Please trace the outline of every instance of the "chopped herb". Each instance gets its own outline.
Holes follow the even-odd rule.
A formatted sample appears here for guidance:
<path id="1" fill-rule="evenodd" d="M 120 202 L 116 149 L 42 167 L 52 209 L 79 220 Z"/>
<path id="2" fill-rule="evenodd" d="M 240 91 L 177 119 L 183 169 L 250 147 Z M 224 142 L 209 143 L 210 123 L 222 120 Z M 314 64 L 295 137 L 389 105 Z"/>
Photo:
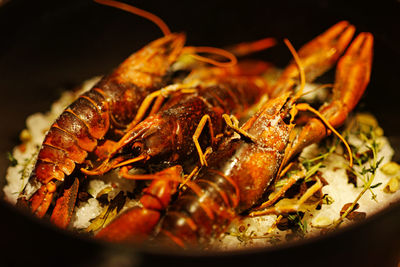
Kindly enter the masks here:
<path id="1" fill-rule="evenodd" d="M 368 150 L 363 153 L 356 153 L 356 156 L 359 161 L 360 164 L 365 164 L 373 155 L 372 149 L 369 148 Z"/>
<path id="2" fill-rule="evenodd" d="M 13 167 L 18 165 L 18 162 L 12 154 L 13 153 L 7 152 L 7 157 L 9 161 L 11 166 Z"/>
<path id="3" fill-rule="evenodd" d="M 310 159 L 303 159 L 301 162 L 304 167 L 307 171 L 305 177 L 305 181 L 308 182 L 310 177 L 311 177 L 321 168 L 327 167 L 326 166 L 322 164 L 324 160 L 335 151 L 338 145 L 340 140 L 338 138 L 334 138 L 334 144 L 330 146 L 326 143 L 325 147 L 327 151 L 328 152 L 322 153 L 318 156 Z"/>
<path id="4" fill-rule="evenodd" d="M 297 236 L 302 237 L 304 237 L 307 232 L 307 222 L 301 219 L 304 215 L 304 213 L 300 212 L 295 212 L 297 213 L 292 213 L 285 215 L 284 216 L 277 224 L 277 228 L 282 231 L 286 230 L 291 229 L 293 233 Z"/>
<path id="5" fill-rule="evenodd" d="M 35 151 L 30 157 L 26 158 L 22 164 L 22 168 L 19 172 L 21 175 L 21 179 L 22 181 L 20 190 L 19 194 L 20 193 L 22 192 L 25 185 L 25 179 L 27 179 L 29 177 L 30 173 L 30 168 L 28 167 L 31 167 L 35 161 L 39 152 L 39 148 L 37 145 Z"/>
<path id="6" fill-rule="evenodd" d="M 233 236 L 237 238 L 240 242 L 247 242 L 253 239 L 257 238 L 254 234 L 256 233 L 253 231 L 248 235 L 247 236 L 245 232 L 243 233 L 226 232 L 227 235 Z"/>
<path id="7" fill-rule="evenodd" d="M 318 163 L 313 166 L 308 170 L 304 179 L 305 179 L 305 182 L 307 182 L 311 180 L 312 179 L 308 179 L 313 175 L 321 168 L 322 164 L 322 162 L 320 162 Z"/>
<path id="8" fill-rule="evenodd" d="M 299 212 L 298 212 L 294 214 L 289 214 L 287 218 L 288 218 L 290 222 L 294 225 L 294 232 L 298 234 L 303 237 L 307 232 L 307 223 L 306 221 L 302 221 L 303 214 Z"/>
<path id="9" fill-rule="evenodd" d="M 370 186 L 371 189 L 378 187 L 383 184 L 380 182 L 376 184 Z"/>
<path id="10" fill-rule="evenodd" d="M 333 203 L 334 203 L 334 199 L 330 196 L 327 194 L 326 193 L 323 197 L 322 202 L 323 204 L 330 205 Z"/>
<path id="11" fill-rule="evenodd" d="M 288 179 L 289 178 L 281 178 L 275 185 L 276 188 L 282 187 L 283 186 L 287 183 Z"/>

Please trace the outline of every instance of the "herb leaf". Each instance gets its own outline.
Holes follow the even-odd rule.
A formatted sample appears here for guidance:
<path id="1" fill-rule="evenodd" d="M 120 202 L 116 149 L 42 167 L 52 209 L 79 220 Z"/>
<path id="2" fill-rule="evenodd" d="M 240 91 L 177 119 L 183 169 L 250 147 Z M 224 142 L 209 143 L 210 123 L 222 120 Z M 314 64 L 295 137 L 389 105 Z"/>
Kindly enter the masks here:
<path id="1" fill-rule="evenodd" d="M 18 165 L 18 162 L 15 158 L 12 153 L 8 152 L 7 153 L 7 157 L 9 161 L 11 166 L 13 167 Z"/>
<path id="2" fill-rule="evenodd" d="M 380 182 L 376 184 L 370 186 L 371 189 L 375 188 L 383 184 Z"/>

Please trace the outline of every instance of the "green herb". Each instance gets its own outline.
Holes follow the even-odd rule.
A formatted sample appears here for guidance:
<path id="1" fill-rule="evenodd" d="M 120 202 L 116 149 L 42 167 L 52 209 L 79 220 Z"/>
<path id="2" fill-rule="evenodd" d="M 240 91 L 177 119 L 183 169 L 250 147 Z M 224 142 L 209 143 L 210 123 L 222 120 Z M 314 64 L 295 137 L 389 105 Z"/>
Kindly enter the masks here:
<path id="1" fill-rule="evenodd" d="M 376 194 L 371 190 L 377 187 L 382 184 L 379 183 L 372 185 L 377 170 L 382 162 L 383 158 L 378 159 L 377 153 L 378 155 L 379 146 L 376 140 L 375 134 L 372 128 L 373 127 L 369 127 L 367 132 L 359 130 L 356 132 L 360 138 L 360 139 L 364 141 L 364 145 L 372 151 L 372 155 L 366 159 L 364 157 L 365 154 L 358 155 L 354 150 L 353 154 L 355 166 L 349 170 L 356 175 L 364 184 L 363 189 L 352 203 L 347 209 L 340 217 L 340 218 L 333 223 L 334 228 L 338 227 L 354 208 L 357 204 L 359 200 L 364 194 L 368 189 L 372 195 L 372 199 L 376 201 Z M 365 160 L 369 163 L 369 167 L 364 166 Z M 357 166 L 362 170 L 358 170 L 354 167 Z"/>
<path id="2" fill-rule="evenodd" d="M 252 240 L 261 239 L 267 239 L 270 244 L 275 245 L 281 242 L 281 237 L 280 235 L 272 234 L 265 234 L 261 236 L 256 236 L 254 231 L 253 230 L 250 234 L 242 233 L 225 232 L 226 235 L 234 236 L 235 237 L 241 242 L 248 242 Z"/>
<path id="3" fill-rule="evenodd" d="M 22 169 L 18 172 L 21 174 L 21 181 L 22 179 L 21 187 L 19 193 L 22 193 L 23 190 L 25 185 L 25 179 L 26 179 L 30 176 L 30 172 L 31 172 L 29 167 L 32 166 L 36 159 L 39 152 L 39 148 L 37 145 L 35 152 L 33 152 L 31 156 L 25 159 L 22 165 Z"/>
<path id="4" fill-rule="evenodd" d="M 295 225 L 295 233 L 300 234 L 300 236 L 305 236 L 306 233 L 307 235 L 307 223 L 304 219 L 304 221 L 302 221 L 302 217 L 300 213 L 298 212 L 294 213 L 296 214 L 289 214 L 287 217 L 291 223 Z"/>
<path id="5" fill-rule="evenodd" d="M 255 233 L 253 230 L 250 234 L 246 234 L 246 232 L 241 233 L 227 232 L 225 234 L 236 237 L 240 242 L 247 242 L 253 239 L 254 239 L 258 238 L 254 235 Z"/>
<path id="6" fill-rule="evenodd" d="M 287 183 L 288 179 L 289 178 L 281 178 L 280 181 L 279 179 L 275 185 L 276 188 L 282 187 L 283 186 Z"/>
<path id="7" fill-rule="evenodd" d="M 320 168 L 324 168 L 323 161 L 330 155 L 335 151 L 339 143 L 339 139 L 335 138 L 334 144 L 330 146 L 326 144 L 325 147 L 327 151 L 328 152 L 322 153 L 316 157 L 309 159 L 303 159 L 301 162 L 307 171 L 305 175 L 305 182 L 307 182 L 311 180 L 309 178 L 313 176 Z"/>
<path id="8" fill-rule="evenodd" d="M 330 196 L 327 194 L 326 193 L 323 197 L 323 204 L 330 205 L 333 203 L 334 203 L 334 199 Z"/>
<path id="9" fill-rule="evenodd" d="M 307 182 L 311 181 L 310 177 L 316 173 L 321 167 L 322 166 L 322 162 L 318 162 L 318 163 L 312 166 L 307 172 L 305 176 L 304 181 Z"/>
<path id="10" fill-rule="evenodd" d="M 372 186 L 371 184 L 375 176 L 376 172 L 383 160 L 383 157 L 377 160 L 377 155 L 379 147 L 376 141 L 374 132 L 367 134 L 360 132 L 359 134 L 360 138 L 364 141 L 368 149 L 370 149 L 372 153 L 371 157 L 368 158 L 367 162 L 369 162 L 369 167 L 364 166 L 365 162 L 359 157 L 355 154 L 353 156 L 355 159 L 355 165 L 362 169 L 358 171 L 353 167 L 350 171 L 356 175 L 364 184 L 364 189 L 368 190 L 371 194 L 371 198 L 376 201 L 376 194 L 371 190 L 374 188 L 379 186 L 379 184 Z"/>
<path id="11" fill-rule="evenodd" d="M 371 185 L 370 188 L 372 189 L 377 187 L 383 184 L 380 182 L 374 185 Z"/>
<path id="12" fill-rule="evenodd" d="M 11 166 L 13 167 L 18 165 L 18 162 L 15 158 L 12 153 L 8 152 L 7 153 L 7 157 L 9 161 Z"/>

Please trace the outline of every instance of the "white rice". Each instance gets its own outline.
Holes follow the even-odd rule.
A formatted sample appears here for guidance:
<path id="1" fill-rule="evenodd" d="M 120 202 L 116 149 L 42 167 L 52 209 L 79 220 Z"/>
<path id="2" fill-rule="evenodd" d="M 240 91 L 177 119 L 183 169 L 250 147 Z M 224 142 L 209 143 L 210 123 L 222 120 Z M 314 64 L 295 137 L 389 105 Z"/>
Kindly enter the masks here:
<path id="1" fill-rule="evenodd" d="M 59 100 L 53 104 L 50 111 L 46 113 L 37 113 L 28 117 L 26 122 L 27 128 L 21 135 L 24 144 L 13 149 L 12 155 L 18 161 L 18 165 L 9 167 L 6 175 L 7 185 L 3 188 L 6 200 L 15 204 L 18 196 L 26 184 L 33 166 L 39 148 L 50 126 L 67 105 L 74 101 L 80 94 L 93 86 L 100 79 L 96 77 L 84 83 L 81 89 L 75 92 L 69 91 L 64 92 Z M 322 188 L 322 192 L 333 198 L 334 202 L 329 205 L 323 204 L 321 209 L 305 213 L 303 220 L 307 225 L 307 231 L 306 236 L 316 235 L 325 227 L 330 225 L 340 217 L 339 212 L 344 204 L 353 202 L 362 189 L 363 182 L 359 180 L 357 189 L 349 183 L 345 170 L 348 163 L 341 154 L 333 153 L 324 162 L 326 168 L 320 169 L 322 175 L 329 184 Z M 291 231 L 281 231 L 276 228 L 271 228 L 277 219 L 276 215 L 259 216 L 261 217 L 239 219 L 232 223 L 228 230 L 229 234 L 225 235 L 215 242 L 214 247 L 221 249 L 237 249 L 252 246 L 267 246 L 284 241 L 286 236 Z M 77 229 L 86 229 L 90 224 L 92 219 L 98 216 L 104 209 L 96 198 L 97 194 L 108 187 L 115 188 L 121 188 L 125 191 L 132 191 L 136 182 L 117 178 L 115 174 L 111 173 L 101 178 L 91 178 L 88 188 L 88 192 L 92 197 L 86 202 L 81 202 L 75 209 L 70 228 Z M 391 178 L 399 173 L 387 175 L 378 169 L 373 184 L 382 183 L 379 187 L 372 189 L 376 196 L 376 201 L 371 198 L 371 194 L 368 190 L 358 202 L 360 206 L 356 211 L 365 212 L 370 215 L 399 200 L 400 196 L 400 189 L 393 193 L 387 193 L 382 190 Z M 386 137 L 382 136 L 376 141 L 381 145 L 377 158 L 384 157 L 381 166 L 390 161 L 394 153 Z M 303 151 L 301 157 L 311 157 L 319 152 L 317 145 L 312 145 Z M 361 141 L 354 136 L 350 136 L 350 143 L 357 146 Z M 127 203 L 125 208 L 137 204 L 134 200 Z M 111 197 L 115 196 L 120 190 L 119 189 L 112 191 Z M 346 219 L 343 224 L 350 223 Z"/>

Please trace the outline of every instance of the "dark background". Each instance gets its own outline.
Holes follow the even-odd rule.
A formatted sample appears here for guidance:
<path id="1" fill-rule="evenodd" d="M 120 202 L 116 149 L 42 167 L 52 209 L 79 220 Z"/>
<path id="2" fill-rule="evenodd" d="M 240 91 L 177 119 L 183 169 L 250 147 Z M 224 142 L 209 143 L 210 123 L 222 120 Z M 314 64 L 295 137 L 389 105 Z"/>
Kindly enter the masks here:
<path id="1" fill-rule="evenodd" d="M 130 54 L 150 41 L 161 36 L 160 30 L 151 23 L 142 18 L 88 1 L 78 0 L 64 1 L 33 1 L 11 0 L 0 8 L 0 182 L 1 186 L 7 165 L 6 152 L 18 143 L 19 132 L 25 127 L 26 116 L 39 111 L 44 113 L 60 95 L 62 89 L 68 89 L 91 77 L 109 72 Z M 399 112 L 399 70 L 400 54 L 399 49 L 400 3 L 394 0 L 372 1 L 290 1 L 286 0 L 276 1 L 149 1 L 128 1 L 163 18 L 173 31 L 187 32 L 187 45 L 223 46 L 272 36 L 281 40 L 286 37 L 298 48 L 303 44 L 340 20 L 346 19 L 355 25 L 358 31 L 371 31 L 375 37 L 375 55 L 371 82 L 359 108 L 373 112 L 377 116 L 387 135 L 396 149 L 400 149 L 398 118 Z M 321 265 L 323 259 L 329 265 L 395 266 L 400 256 L 400 206 L 396 205 L 355 228 L 346 229 L 325 238 L 273 249 L 215 256 L 203 255 L 199 257 L 168 255 L 139 248 L 113 247 L 76 237 L 22 214 L 0 200 L 0 254 L 7 266 L 25 264 L 60 265 L 78 265 L 115 266 L 146 265 L 152 263 L 168 264 L 215 265 L 227 264 L 236 266 L 257 264 L 270 265 Z M 278 47 L 253 55 L 283 67 L 291 57 L 286 47 L 281 43 Z"/>

